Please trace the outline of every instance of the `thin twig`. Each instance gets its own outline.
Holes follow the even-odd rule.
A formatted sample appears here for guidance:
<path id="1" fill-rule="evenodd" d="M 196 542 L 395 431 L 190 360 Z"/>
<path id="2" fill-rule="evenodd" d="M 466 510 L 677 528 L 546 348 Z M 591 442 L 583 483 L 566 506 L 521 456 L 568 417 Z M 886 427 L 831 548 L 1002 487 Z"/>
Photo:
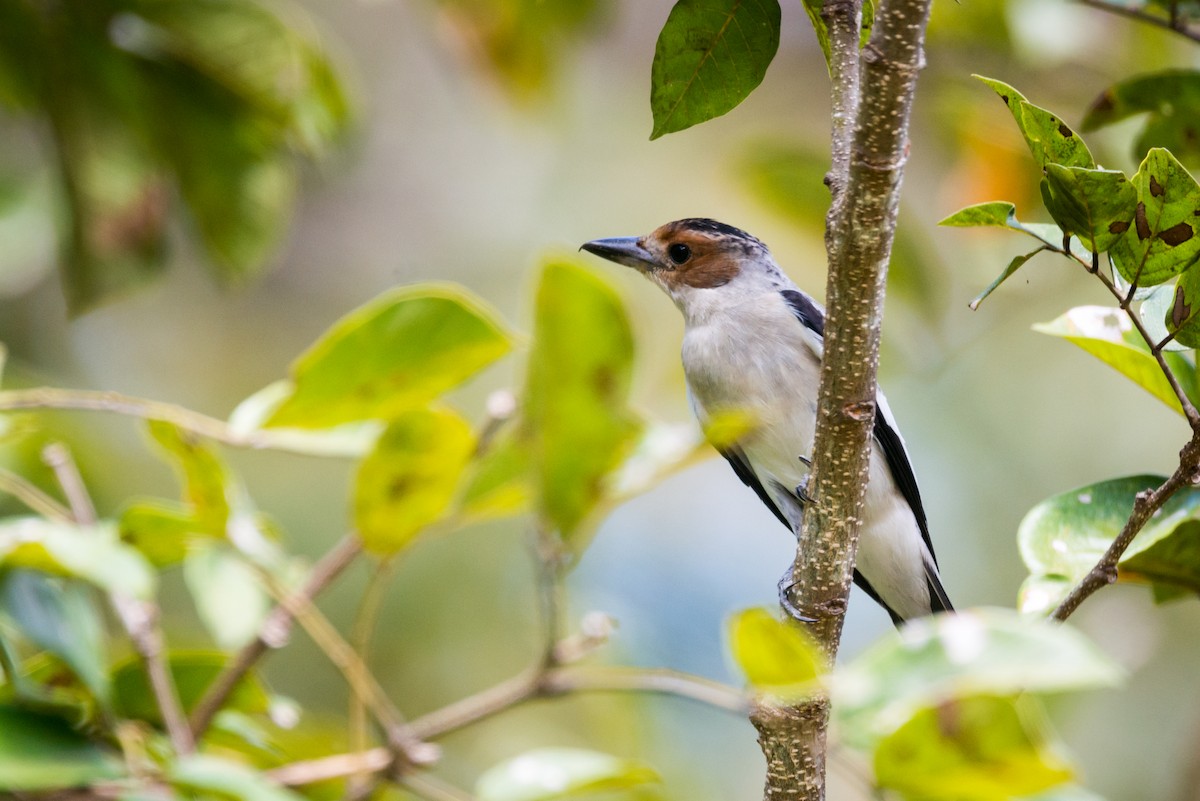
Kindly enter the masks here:
<path id="1" fill-rule="evenodd" d="M 23 477 L 0 467 L 0 491 L 6 492 L 19 500 L 30 509 L 50 519 L 62 521 L 69 521 L 73 519 L 70 511 L 51 496 Z"/>
<path id="2" fill-rule="evenodd" d="M 201 737 L 234 689 L 247 673 L 268 650 L 282 647 L 286 643 L 292 627 L 294 603 L 279 603 L 265 619 L 257 636 L 241 650 L 213 681 L 192 711 L 191 730 L 197 738 Z M 357 536 L 347 534 L 317 562 L 304 585 L 296 592 L 294 598 L 311 600 L 318 595 L 351 564 L 362 548 Z"/>
<path id="3" fill-rule="evenodd" d="M 674 696 L 699 702 L 709 706 L 745 716 L 751 709 L 750 697 L 733 687 L 700 677 L 665 668 L 638 668 L 619 666 L 565 668 L 553 671 L 543 680 L 542 685 L 546 694 L 564 694 L 576 692 L 610 692 L 633 691 Z"/>
<path id="4" fill-rule="evenodd" d="M 304 761 L 287 764 L 269 771 L 265 774 L 268 779 L 287 786 L 299 786 L 359 775 L 380 773 L 389 769 L 393 762 L 393 755 L 387 748 L 379 747 L 358 752 L 340 754 Z"/>
<path id="5" fill-rule="evenodd" d="M 350 644 L 364 664 L 369 664 L 371 641 L 386 590 L 399 559 L 393 558 L 379 561 L 364 590 L 350 635 Z M 362 698 L 356 693 L 352 693 L 349 702 L 349 745 L 353 751 L 364 751 L 368 748 L 367 710 Z M 367 786 L 364 775 L 359 777 L 350 777 L 351 792 L 359 779 L 364 790 Z"/>
<path id="6" fill-rule="evenodd" d="M 1118 15 L 1126 17 L 1171 31 L 1194 41 L 1200 42 L 1200 31 L 1186 24 L 1176 14 L 1172 17 L 1160 17 L 1147 12 L 1143 6 L 1129 6 L 1108 2 L 1104 0 L 1078 0 L 1084 5 Z"/>
<path id="7" fill-rule="evenodd" d="M 195 743 L 165 657 L 165 641 L 158 623 L 160 613 L 156 603 L 138 599 L 114 591 L 110 595 L 111 603 L 142 662 L 156 703 L 173 748 L 180 755 L 191 754 L 195 749 Z M 43 460 L 52 469 L 69 504 L 73 518 L 81 525 L 95 525 L 97 521 L 96 511 L 80 474 L 66 446 L 61 443 L 52 443 L 43 450 Z"/>

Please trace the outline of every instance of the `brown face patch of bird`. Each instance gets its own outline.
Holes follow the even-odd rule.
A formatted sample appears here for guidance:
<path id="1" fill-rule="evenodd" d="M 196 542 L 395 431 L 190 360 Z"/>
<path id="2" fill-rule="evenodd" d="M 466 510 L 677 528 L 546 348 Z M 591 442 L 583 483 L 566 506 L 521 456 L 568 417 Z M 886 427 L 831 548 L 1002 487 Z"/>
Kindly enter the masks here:
<path id="1" fill-rule="evenodd" d="M 661 226 L 646 238 L 644 247 L 659 258 L 662 268 L 656 276 L 667 285 L 680 284 L 695 288 L 714 288 L 729 283 L 740 271 L 739 261 L 744 254 L 743 242 L 736 235 L 702 225 L 700 221 L 682 220 Z"/>

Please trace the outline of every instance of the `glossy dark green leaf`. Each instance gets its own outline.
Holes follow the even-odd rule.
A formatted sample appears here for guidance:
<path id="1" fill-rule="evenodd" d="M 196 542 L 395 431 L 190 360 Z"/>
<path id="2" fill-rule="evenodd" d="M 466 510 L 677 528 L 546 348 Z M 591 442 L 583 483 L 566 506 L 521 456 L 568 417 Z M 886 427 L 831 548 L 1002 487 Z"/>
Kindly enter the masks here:
<path id="1" fill-rule="evenodd" d="M 191 710 L 227 663 L 229 657 L 223 653 L 207 651 L 180 651 L 168 654 L 168 665 L 181 702 L 186 712 Z M 136 659 L 125 662 L 113 671 L 112 682 L 115 711 L 122 717 L 148 721 L 160 726 L 162 720 L 141 661 Z M 267 712 L 270 702 L 268 694 L 255 674 L 250 673 L 238 683 L 224 707 L 247 713 L 258 714 Z"/>
<path id="2" fill-rule="evenodd" d="M 266 425 L 321 428 L 366 420 L 387 420 L 402 411 L 423 405 L 463 382 L 508 352 L 512 341 L 496 314 L 471 294 L 456 286 L 423 284 L 394 289 L 346 315 L 292 364 L 290 371 L 294 387 L 290 396 L 273 412 Z"/>
<path id="3" fill-rule="evenodd" d="M 1077 236 L 1094 253 L 1106 251 L 1131 228 L 1138 196 L 1134 186 L 1122 172 L 1068 167 L 1050 163 L 1045 165 L 1045 178 L 1042 184 L 1043 199 L 1047 209 L 1061 229 L 1066 233 Z"/>
<path id="4" fill-rule="evenodd" d="M 122 761 L 116 753 L 88 739 L 59 718 L 40 714 L 6 705 L 0 705 L 0 791 L 7 793 L 52 790 L 84 786 L 94 782 L 116 779 L 123 774 Z"/>
<path id="5" fill-rule="evenodd" d="M 1178 158 L 1191 164 L 1200 160 L 1200 87 L 1200 71 L 1173 69 L 1126 79 L 1108 88 L 1092 103 L 1079 128 L 1084 131 L 1091 131 L 1140 114 L 1147 114 L 1146 123 L 1135 142 L 1133 151 L 1136 159 L 1153 147 L 1168 149 Z"/>
<path id="6" fill-rule="evenodd" d="M 874 756 L 875 778 L 880 787 L 897 791 L 905 798 L 926 801 L 1005 801 L 1037 793 L 1070 781 L 1075 772 L 1050 739 L 1048 721 L 1034 699 L 980 695 L 956 698 L 922 710 L 879 743 Z"/>
<path id="7" fill-rule="evenodd" d="M 25 568 L 49 574 L 81 579 L 110 592 L 118 592 L 138 598 L 150 598 L 155 590 L 155 577 L 145 559 L 133 548 L 120 542 L 113 525 L 82 526 L 33 517 L 19 517 L 0 520 L 0 568 Z"/>
<path id="8" fill-rule="evenodd" d="M 677 0 L 659 36 L 652 65 L 651 88 L 651 106 L 654 122 L 651 139 L 721 116 L 734 108 L 760 84 L 779 44 L 781 11 L 777 0 Z"/>
<path id="9" fill-rule="evenodd" d="M 527 752 L 490 768 L 481 775 L 476 783 L 475 796 L 481 801 L 553 801 L 586 796 L 601 792 L 619 791 L 659 781 L 658 773 L 643 763 L 594 751 L 572 748 L 541 748 Z"/>
<path id="10" fill-rule="evenodd" d="M 1048 111 L 1032 104 L 1014 88 L 1000 81 L 976 75 L 978 79 L 993 89 L 1009 108 L 1039 167 L 1043 168 L 1048 164 L 1057 164 L 1069 167 L 1095 168 L 1095 162 L 1085 143 L 1059 117 Z"/>
<path id="11" fill-rule="evenodd" d="M 819 647 L 806 632 L 790 621 L 782 621 L 774 614 L 762 608 L 751 608 L 732 616 L 727 623 L 728 637 L 733 657 L 755 691 L 782 698 L 799 698 L 813 691 L 812 683 L 823 671 Z"/>
<path id="12" fill-rule="evenodd" d="M 1182 408 L 1170 384 L 1147 346 L 1135 330 L 1127 314 L 1119 309 L 1095 306 L 1073 308 L 1052 322 L 1033 325 L 1033 330 L 1066 339 L 1115 369 L 1181 415 Z M 1200 396 L 1196 383 L 1195 371 L 1180 353 L 1163 354 L 1188 397 L 1195 402 Z"/>
<path id="13" fill-rule="evenodd" d="M 106 636 L 97 597 L 94 592 L 77 583 L 69 583 L 28 570 L 0 570 L 0 618 L 7 617 L 35 645 L 61 659 L 101 704 L 107 704 L 109 695 Z"/>
<path id="14" fill-rule="evenodd" d="M 168 772 L 166 777 L 169 783 L 177 788 L 208 798 L 214 797 L 239 801 L 304 801 L 304 796 L 273 782 L 258 771 L 238 762 L 208 754 L 191 754 L 176 760 Z"/>
<path id="15" fill-rule="evenodd" d="M 636 438 L 640 425 L 628 405 L 633 356 L 633 338 L 623 305 L 613 288 L 596 273 L 573 262 L 553 261 L 545 264 L 537 292 L 534 335 L 524 399 L 523 433 L 531 454 L 541 513 L 563 535 L 570 538 L 604 495 L 605 477 L 619 465 Z"/>
<path id="16" fill-rule="evenodd" d="M 354 515 L 357 532 L 366 548 L 378 554 L 393 555 L 407 546 L 420 531 L 446 514 L 474 450 L 475 440 L 469 424 L 459 414 L 446 410 L 417 409 L 405 412 L 392 421 L 358 471 L 354 493 Z"/>
<path id="17" fill-rule="evenodd" d="M 1096 483 L 1050 497 L 1029 511 L 1018 528 L 1018 546 L 1031 576 L 1021 590 L 1020 609 L 1029 612 L 1045 612 L 1054 608 L 1063 597 L 1096 564 L 1128 520 L 1137 493 L 1160 485 L 1166 477 L 1153 475 L 1138 475 Z M 1119 580 L 1153 583 L 1155 587 L 1193 593 L 1200 592 L 1200 489 L 1186 488 L 1174 494 L 1137 535 L 1119 562 Z"/>
<path id="18" fill-rule="evenodd" d="M 846 740 L 857 747 L 872 748 L 879 740 L 896 731 L 921 710 L 968 696 L 1053 693 L 1114 685 L 1122 677 L 1121 669 L 1078 632 L 1068 626 L 1022 615 L 1008 609 L 974 609 L 950 615 L 939 615 L 910 621 L 898 635 L 886 639 L 831 675 L 834 709 Z"/>

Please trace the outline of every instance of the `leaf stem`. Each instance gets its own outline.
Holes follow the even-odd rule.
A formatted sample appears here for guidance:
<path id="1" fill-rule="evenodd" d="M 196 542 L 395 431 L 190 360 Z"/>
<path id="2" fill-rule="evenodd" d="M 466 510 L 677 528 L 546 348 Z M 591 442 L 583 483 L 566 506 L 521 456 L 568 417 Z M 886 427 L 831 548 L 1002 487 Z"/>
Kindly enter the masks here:
<path id="1" fill-rule="evenodd" d="M 1083 5 L 1103 10 L 1116 15 L 1124 16 L 1151 25 L 1163 28 L 1200 43 L 1200 31 L 1186 24 L 1179 14 L 1176 6 L 1172 3 L 1170 16 L 1165 18 L 1152 14 L 1145 10 L 1144 6 L 1132 6 L 1115 3 L 1104 0 L 1079 0 Z"/>

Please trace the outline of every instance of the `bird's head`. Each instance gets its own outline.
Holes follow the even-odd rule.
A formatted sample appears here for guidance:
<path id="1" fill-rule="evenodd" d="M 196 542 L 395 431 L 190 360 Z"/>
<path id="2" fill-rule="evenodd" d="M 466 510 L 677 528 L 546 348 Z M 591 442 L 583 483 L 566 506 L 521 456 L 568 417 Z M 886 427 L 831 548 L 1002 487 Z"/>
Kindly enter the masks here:
<path id="1" fill-rule="evenodd" d="M 665 290 L 686 314 L 699 300 L 698 296 L 711 294 L 703 292 L 735 284 L 766 282 L 777 285 L 781 275 L 766 247 L 760 240 L 737 228 L 710 219 L 690 218 L 667 223 L 645 236 L 601 239 L 582 244 L 582 249 L 612 261 L 637 269 Z"/>

